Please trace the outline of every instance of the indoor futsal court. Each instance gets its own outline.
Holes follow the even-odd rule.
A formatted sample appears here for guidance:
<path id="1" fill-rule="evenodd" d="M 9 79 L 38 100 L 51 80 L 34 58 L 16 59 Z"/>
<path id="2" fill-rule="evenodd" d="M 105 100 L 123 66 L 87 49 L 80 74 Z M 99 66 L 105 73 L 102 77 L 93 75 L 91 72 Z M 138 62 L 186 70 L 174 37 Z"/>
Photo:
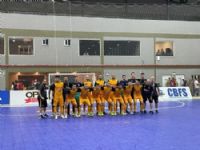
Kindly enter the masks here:
<path id="1" fill-rule="evenodd" d="M 0 0 L 0 150 L 200 150 L 200 28 L 200 0 Z"/>
<path id="2" fill-rule="evenodd" d="M 63 150 L 67 149 L 100 150 L 110 150 L 114 149 L 119 150 L 147 150 L 151 149 L 168 150 L 180 150 L 199 149 L 199 138 L 200 128 L 198 124 L 199 122 L 199 107 L 200 103 L 199 100 L 193 100 L 189 101 L 161 102 L 159 108 L 159 114 L 140 114 L 114 117 L 109 115 L 102 117 L 92 117 L 84 116 L 81 118 L 75 118 L 71 117 L 64 120 L 61 119 L 57 120 L 49 119 L 41 120 L 37 118 L 37 107 L 25 108 L 15 108 L 1 107 L 0 122 L 1 141 L 0 148 L 3 150 L 21 150 L 34 149 L 41 150 L 56 149 Z"/>

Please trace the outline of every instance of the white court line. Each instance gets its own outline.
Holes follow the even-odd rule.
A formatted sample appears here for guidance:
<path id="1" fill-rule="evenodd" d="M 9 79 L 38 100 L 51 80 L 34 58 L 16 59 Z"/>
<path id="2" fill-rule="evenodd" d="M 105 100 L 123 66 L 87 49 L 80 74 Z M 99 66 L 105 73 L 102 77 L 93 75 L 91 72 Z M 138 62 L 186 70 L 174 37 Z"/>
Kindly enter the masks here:
<path id="1" fill-rule="evenodd" d="M 36 111 L 36 114 L 27 114 L 21 115 L 23 114 L 13 115 L 9 115 L 0 113 L 0 117 L 8 117 L 6 116 L 11 117 L 34 117 L 32 116 L 36 117 L 34 116 L 40 116 L 38 115 L 39 111 Z M 175 106 L 163 107 L 159 107 L 158 110 L 169 109 L 181 108 L 185 106 L 185 103 L 180 101 L 173 101 L 171 102 L 175 102 L 179 104 L 180 105 Z M 48 109 L 47 112 L 51 112 L 51 109 Z M 108 110 L 108 107 L 105 107 L 105 110 Z M 96 110 L 96 109 L 97 108 L 93 109 Z M 2 108 L 4 108 L 3 106 Z M 119 107 L 118 108 L 119 110 Z"/>
<path id="2" fill-rule="evenodd" d="M 181 108 L 185 106 L 185 103 L 180 101 L 173 101 L 178 103 L 181 104 L 177 106 L 165 107 L 159 107 L 158 110 L 166 109 L 170 109 Z"/>

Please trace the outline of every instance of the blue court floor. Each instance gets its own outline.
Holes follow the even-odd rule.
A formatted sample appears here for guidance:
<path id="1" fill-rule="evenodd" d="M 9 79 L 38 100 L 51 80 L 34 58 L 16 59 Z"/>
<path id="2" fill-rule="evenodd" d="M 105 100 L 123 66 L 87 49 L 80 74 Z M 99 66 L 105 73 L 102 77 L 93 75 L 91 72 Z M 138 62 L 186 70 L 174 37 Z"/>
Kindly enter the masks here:
<path id="1" fill-rule="evenodd" d="M 48 119 L 44 120 L 38 119 L 36 107 L 16 108 L 12 108 L 0 107 L 0 150 L 200 150 L 200 101 L 195 100 L 187 102 L 183 101 L 175 102 L 161 102 L 159 108 L 160 106 L 159 114 L 143 114 L 120 116 L 112 116 L 96 117 L 90 118 L 86 116 L 79 118 L 57 119 L 59 120 Z"/>

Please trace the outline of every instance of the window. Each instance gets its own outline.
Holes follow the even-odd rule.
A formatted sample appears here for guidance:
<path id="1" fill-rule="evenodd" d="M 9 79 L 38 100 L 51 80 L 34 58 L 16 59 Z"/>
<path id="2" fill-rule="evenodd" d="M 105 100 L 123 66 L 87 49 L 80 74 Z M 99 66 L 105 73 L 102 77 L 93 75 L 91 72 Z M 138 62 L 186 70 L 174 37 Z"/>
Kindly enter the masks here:
<path id="1" fill-rule="evenodd" d="M 140 42 L 138 41 L 111 41 L 107 40 L 105 41 L 104 42 L 104 55 L 109 56 L 139 56 L 140 54 Z"/>
<path id="2" fill-rule="evenodd" d="M 159 41 L 155 43 L 155 50 L 156 56 L 174 56 L 173 47 L 173 42 L 169 41 Z"/>
<path id="3" fill-rule="evenodd" d="M 11 55 L 33 55 L 33 39 L 31 38 L 9 38 L 9 50 Z"/>
<path id="4" fill-rule="evenodd" d="M 69 39 L 65 40 L 64 41 L 64 46 L 65 46 L 69 47 L 71 44 L 71 40 Z"/>
<path id="5" fill-rule="evenodd" d="M 42 41 L 42 45 L 46 45 L 46 47 L 49 43 L 48 39 L 43 39 Z"/>
<path id="6" fill-rule="evenodd" d="M 0 37 L 0 54 L 4 54 L 4 37 Z"/>
<path id="7" fill-rule="evenodd" d="M 100 54 L 100 41 L 98 40 L 80 40 L 79 43 L 80 50 L 79 53 L 81 56 L 86 55 L 95 56 L 99 56 Z"/>

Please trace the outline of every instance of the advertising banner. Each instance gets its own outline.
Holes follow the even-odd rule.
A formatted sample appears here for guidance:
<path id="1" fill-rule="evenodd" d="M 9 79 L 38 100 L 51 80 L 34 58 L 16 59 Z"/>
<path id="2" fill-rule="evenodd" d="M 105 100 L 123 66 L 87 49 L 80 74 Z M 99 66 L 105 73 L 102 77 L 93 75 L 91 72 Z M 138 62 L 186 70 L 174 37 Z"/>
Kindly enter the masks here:
<path id="1" fill-rule="evenodd" d="M 39 92 L 36 90 L 27 90 L 23 91 L 10 91 L 10 106 L 38 106 L 38 99 L 37 99 Z"/>
<path id="2" fill-rule="evenodd" d="M 192 100 L 192 97 L 189 87 L 159 87 L 160 93 L 159 100 L 162 101 L 169 101 L 184 100 Z"/>
<path id="3" fill-rule="evenodd" d="M 9 104 L 9 98 L 10 100 L 9 95 L 9 91 L 0 91 L 0 104 Z"/>

